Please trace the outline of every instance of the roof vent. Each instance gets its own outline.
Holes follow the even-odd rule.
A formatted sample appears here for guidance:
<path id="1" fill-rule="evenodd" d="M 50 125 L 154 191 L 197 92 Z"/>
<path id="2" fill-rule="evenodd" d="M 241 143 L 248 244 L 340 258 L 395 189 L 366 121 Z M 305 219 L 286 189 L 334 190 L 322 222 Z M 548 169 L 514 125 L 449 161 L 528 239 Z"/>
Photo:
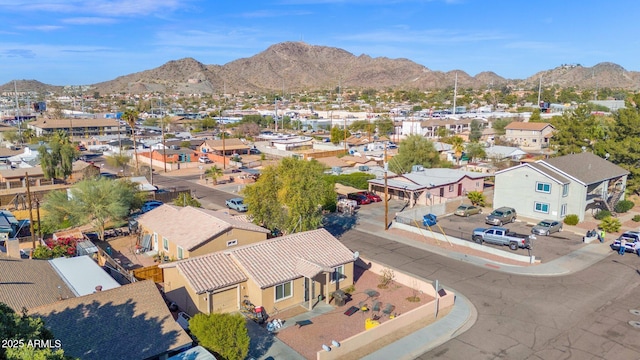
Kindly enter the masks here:
<path id="1" fill-rule="evenodd" d="M 95 291 L 97 292 L 101 292 L 103 287 L 101 286 L 103 285 L 98 285 L 95 287 Z"/>

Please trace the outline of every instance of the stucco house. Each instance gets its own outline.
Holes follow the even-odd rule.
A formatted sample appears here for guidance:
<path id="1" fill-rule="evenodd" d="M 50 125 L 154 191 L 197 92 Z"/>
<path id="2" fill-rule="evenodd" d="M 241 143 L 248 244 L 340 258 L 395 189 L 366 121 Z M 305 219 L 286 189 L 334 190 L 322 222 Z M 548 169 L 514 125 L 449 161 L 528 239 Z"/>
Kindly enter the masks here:
<path id="1" fill-rule="evenodd" d="M 515 121 L 508 124 L 505 128 L 506 133 L 505 133 L 504 138 L 508 141 L 515 144 L 528 151 L 538 151 L 548 147 L 550 138 L 553 136 L 555 129 L 552 124 L 541 122 L 519 122 Z"/>
<path id="2" fill-rule="evenodd" d="M 184 259 L 266 240 L 269 230 L 249 222 L 244 218 L 237 218 L 224 212 L 192 207 L 181 207 L 165 204 L 142 215 L 137 219 L 143 240 L 150 241 L 151 250 L 162 253 L 167 257 L 175 259 Z"/>
<path id="3" fill-rule="evenodd" d="M 308 302 L 307 307 L 312 308 L 315 299 L 323 299 L 328 303 L 334 290 L 346 288 L 354 283 L 354 254 L 325 229 L 297 233 L 227 250 L 160 265 L 163 270 L 165 293 L 168 299 L 175 302 L 182 310 L 192 315 L 196 313 L 232 312 L 240 309 L 242 301 L 246 299 L 257 306 L 263 306 L 267 313 L 272 313 L 274 308 L 283 309 Z"/>
<path id="4" fill-rule="evenodd" d="M 495 184 L 493 204 L 494 208 L 505 206 L 513 207 L 520 215 L 537 219 L 562 220 L 567 214 L 577 214 L 581 222 L 587 210 L 598 208 L 612 210 L 618 201 L 624 199 L 624 191 L 626 186 L 628 171 L 590 152 L 584 152 L 533 162 L 528 162 L 495 173 Z"/>
<path id="5" fill-rule="evenodd" d="M 487 175 L 482 173 L 444 168 L 438 168 L 426 169 L 421 167 L 417 167 L 410 173 L 388 177 L 387 182 L 387 186 L 390 197 L 402 200 L 408 200 L 410 208 L 416 205 L 430 205 L 445 202 L 449 199 L 464 196 L 471 191 L 483 191 L 484 185 L 484 179 Z M 379 194 L 384 193 L 384 179 L 373 179 L 369 181 L 369 190 Z"/>

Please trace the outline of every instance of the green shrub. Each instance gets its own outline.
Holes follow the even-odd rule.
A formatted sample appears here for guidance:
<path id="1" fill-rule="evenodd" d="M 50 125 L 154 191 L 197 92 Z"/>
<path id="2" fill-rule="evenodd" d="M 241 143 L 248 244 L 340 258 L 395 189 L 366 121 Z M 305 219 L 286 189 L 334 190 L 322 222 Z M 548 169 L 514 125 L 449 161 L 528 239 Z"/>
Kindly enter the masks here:
<path id="1" fill-rule="evenodd" d="M 632 219 L 635 222 L 640 222 L 640 215 L 634 215 Z"/>
<path id="2" fill-rule="evenodd" d="M 564 223 L 571 226 L 576 225 L 579 223 L 579 219 L 578 215 L 574 214 L 568 214 L 564 219 Z"/>
<path id="3" fill-rule="evenodd" d="M 615 206 L 615 211 L 618 213 L 625 213 L 632 209 L 633 208 L 635 204 L 631 201 L 627 200 L 623 200 L 618 202 Z"/>
<path id="4" fill-rule="evenodd" d="M 611 212 L 607 210 L 601 210 L 595 214 L 594 217 L 597 220 L 603 220 L 604 218 L 611 217 Z"/>
<path id="5" fill-rule="evenodd" d="M 356 289 L 354 285 L 352 285 L 348 286 L 348 287 L 344 289 L 344 292 L 348 294 L 352 294 L 354 293 Z"/>
<path id="6" fill-rule="evenodd" d="M 617 232 L 620 230 L 621 226 L 619 219 L 615 218 L 614 218 L 610 216 L 603 219 L 599 225 L 599 228 L 607 232 Z"/>
<path id="7" fill-rule="evenodd" d="M 250 340 L 247 329 L 244 316 L 240 314 L 215 313 L 207 314 L 200 313 L 195 315 L 189 322 L 189 327 L 192 334 L 196 337 L 199 344 L 208 350 L 213 352 L 222 358 L 228 360 L 244 360 L 248 354 Z"/>
<path id="8" fill-rule="evenodd" d="M 473 205 L 478 205 L 476 206 L 484 207 L 485 205 L 485 195 L 482 193 L 478 191 L 472 191 L 467 194 L 467 198 L 470 200 Z"/>

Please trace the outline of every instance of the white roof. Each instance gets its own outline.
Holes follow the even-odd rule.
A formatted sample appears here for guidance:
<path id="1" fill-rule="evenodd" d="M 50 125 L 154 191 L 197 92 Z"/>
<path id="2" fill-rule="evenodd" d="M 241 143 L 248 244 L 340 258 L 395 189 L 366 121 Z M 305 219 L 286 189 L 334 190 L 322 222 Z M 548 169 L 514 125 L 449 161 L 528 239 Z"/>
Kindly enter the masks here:
<path id="1" fill-rule="evenodd" d="M 102 286 L 102 291 L 120 287 L 120 285 L 91 258 L 87 255 L 83 256 L 68 258 L 63 257 L 49 260 L 49 262 L 53 268 L 76 296 L 82 296 L 94 293 L 96 290 L 96 286 Z"/>
<path id="2" fill-rule="evenodd" d="M 141 191 L 156 191 L 157 187 L 151 184 L 144 176 L 139 176 L 141 177 L 130 177 L 129 180 L 134 183 L 138 184 Z"/>

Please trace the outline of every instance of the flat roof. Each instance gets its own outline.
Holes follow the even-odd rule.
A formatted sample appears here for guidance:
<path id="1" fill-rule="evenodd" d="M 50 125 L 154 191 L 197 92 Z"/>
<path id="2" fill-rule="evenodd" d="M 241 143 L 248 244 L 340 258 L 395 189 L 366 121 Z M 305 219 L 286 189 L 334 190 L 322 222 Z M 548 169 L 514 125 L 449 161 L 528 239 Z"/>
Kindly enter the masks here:
<path id="1" fill-rule="evenodd" d="M 94 293 L 96 290 L 96 286 L 102 286 L 102 291 L 120 287 L 120 284 L 105 271 L 88 255 L 69 258 L 64 257 L 48 260 L 52 267 L 65 282 L 76 296 L 82 296 Z"/>

